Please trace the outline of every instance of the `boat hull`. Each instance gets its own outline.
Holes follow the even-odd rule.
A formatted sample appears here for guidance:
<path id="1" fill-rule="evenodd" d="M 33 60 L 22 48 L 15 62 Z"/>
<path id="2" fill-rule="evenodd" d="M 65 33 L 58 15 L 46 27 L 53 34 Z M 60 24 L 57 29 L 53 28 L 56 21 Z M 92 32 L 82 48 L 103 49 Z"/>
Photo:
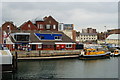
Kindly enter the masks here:
<path id="1" fill-rule="evenodd" d="M 110 58 L 110 53 L 106 54 L 100 55 L 83 55 L 79 56 L 79 59 L 82 60 L 86 60 L 97 59 L 101 59 Z"/>
<path id="2" fill-rule="evenodd" d="M 113 57 L 117 57 L 120 56 L 120 52 L 119 54 L 112 54 L 109 56 Z"/>

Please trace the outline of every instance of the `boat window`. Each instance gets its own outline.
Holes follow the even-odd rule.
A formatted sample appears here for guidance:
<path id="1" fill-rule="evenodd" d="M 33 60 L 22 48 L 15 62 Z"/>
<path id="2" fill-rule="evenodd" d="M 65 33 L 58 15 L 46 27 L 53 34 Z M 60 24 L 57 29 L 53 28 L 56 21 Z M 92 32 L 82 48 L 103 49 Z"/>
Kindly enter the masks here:
<path id="1" fill-rule="evenodd" d="M 96 52 L 94 49 L 93 52 Z"/>

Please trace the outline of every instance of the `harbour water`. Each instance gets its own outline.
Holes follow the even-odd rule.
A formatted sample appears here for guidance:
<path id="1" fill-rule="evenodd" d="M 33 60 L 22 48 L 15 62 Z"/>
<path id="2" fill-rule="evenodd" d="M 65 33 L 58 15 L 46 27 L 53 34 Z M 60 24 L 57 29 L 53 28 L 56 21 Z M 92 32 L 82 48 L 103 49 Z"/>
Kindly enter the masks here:
<path id="1" fill-rule="evenodd" d="M 51 60 L 37 60 L 23 61 L 19 61 L 18 64 L 18 68 L 17 72 L 13 74 L 11 73 L 3 74 L 3 80 L 9 79 L 8 80 L 26 79 L 33 79 L 33 80 L 41 78 L 118 78 L 118 58 L 120 58 L 120 57 L 111 57 L 110 59 L 106 59 L 92 60 L 87 60 L 71 59 L 67 59 Z"/>

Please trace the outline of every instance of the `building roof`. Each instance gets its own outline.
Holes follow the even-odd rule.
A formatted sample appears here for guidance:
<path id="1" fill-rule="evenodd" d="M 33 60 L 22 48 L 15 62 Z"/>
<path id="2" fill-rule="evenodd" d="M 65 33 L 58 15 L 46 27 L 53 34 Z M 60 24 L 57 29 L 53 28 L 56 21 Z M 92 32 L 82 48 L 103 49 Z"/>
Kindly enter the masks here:
<path id="1" fill-rule="evenodd" d="M 120 39 L 119 36 L 120 38 L 120 34 L 112 34 L 108 36 L 107 39 Z"/>
<path id="2" fill-rule="evenodd" d="M 25 33 L 23 34 L 28 33 L 30 33 L 30 41 L 28 42 L 35 43 L 39 43 L 40 42 L 44 43 L 48 43 L 51 42 L 49 43 L 62 42 L 70 42 L 74 43 L 76 42 L 71 39 L 66 35 L 62 32 L 60 31 L 14 31 L 11 33 Z M 40 40 L 36 37 L 34 33 L 38 33 L 49 34 L 62 34 L 62 41 L 50 40 Z M 13 38 L 12 36 L 11 38 L 12 42 L 16 43 L 16 42 Z"/>
<path id="3" fill-rule="evenodd" d="M 97 33 L 80 33 L 80 35 L 97 35 Z"/>

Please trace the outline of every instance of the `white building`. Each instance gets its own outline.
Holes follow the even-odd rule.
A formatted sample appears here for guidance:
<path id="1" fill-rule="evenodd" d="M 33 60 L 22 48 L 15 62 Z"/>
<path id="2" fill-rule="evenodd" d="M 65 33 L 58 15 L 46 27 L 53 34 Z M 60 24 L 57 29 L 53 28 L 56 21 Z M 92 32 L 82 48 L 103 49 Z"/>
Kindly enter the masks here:
<path id="1" fill-rule="evenodd" d="M 80 34 L 77 38 L 76 37 L 77 41 L 83 42 L 88 41 L 96 41 L 97 39 L 97 34 L 95 33 L 80 33 Z"/>
<path id="2" fill-rule="evenodd" d="M 120 45 L 120 37 L 119 39 L 120 34 L 113 34 L 109 35 L 106 39 L 106 43 L 113 44 Z"/>

